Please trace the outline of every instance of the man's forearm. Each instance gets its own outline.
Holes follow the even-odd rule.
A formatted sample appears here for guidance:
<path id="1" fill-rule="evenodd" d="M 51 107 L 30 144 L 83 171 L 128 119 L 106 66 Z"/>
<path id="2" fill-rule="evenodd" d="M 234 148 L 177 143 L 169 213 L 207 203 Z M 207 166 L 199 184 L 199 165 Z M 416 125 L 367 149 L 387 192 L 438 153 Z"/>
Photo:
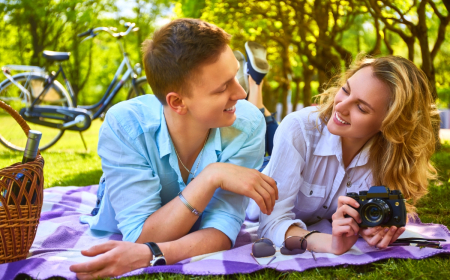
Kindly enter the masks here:
<path id="1" fill-rule="evenodd" d="M 231 248 L 231 240 L 222 232 L 213 228 L 207 228 L 189 234 L 177 240 L 158 244 L 166 259 L 167 264 L 173 264 L 185 259 L 188 258 L 204 254 L 227 250 Z"/>
<path id="2" fill-rule="evenodd" d="M 198 218 L 182 202 L 177 196 L 168 203 L 156 211 L 146 219 L 141 234 L 135 243 L 156 242 L 164 242 L 176 240 L 187 234 Z M 215 178 L 211 178 L 209 170 L 211 167 L 208 166 L 184 189 L 182 194 L 189 203 L 189 204 L 202 213 L 210 201 L 217 187 L 215 182 Z"/>

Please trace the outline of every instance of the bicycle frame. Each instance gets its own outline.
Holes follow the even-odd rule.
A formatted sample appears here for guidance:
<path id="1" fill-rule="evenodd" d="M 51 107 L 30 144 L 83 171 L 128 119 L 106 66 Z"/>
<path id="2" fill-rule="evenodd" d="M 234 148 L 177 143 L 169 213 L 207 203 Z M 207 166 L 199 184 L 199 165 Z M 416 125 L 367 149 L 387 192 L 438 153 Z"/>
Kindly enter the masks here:
<path id="1" fill-rule="evenodd" d="M 34 107 L 38 102 L 42 96 L 46 93 L 49 88 L 53 83 L 57 77 L 60 73 L 62 74 L 72 100 L 74 107 L 77 107 L 76 100 L 75 100 L 72 88 L 64 72 L 61 64 L 59 62 L 59 68 L 56 74 L 52 74 L 47 77 L 46 80 L 43 90 L 42 90 L 31 104 L 29 108 L 30 109 L 34 108 Z"/>
<path id="2" fill-rule="evenodd" d="M 124 57 L 106 91 L 102 97 L 100 101 L 93 105 L 83 106 L 77 106 L 80 108 L 92 111 L 99 108 L 93 115 L 92 119 L 96 119 L 104 112 L 107 107 L 123 86 L 126 81 L 131 77 L 132 81 L 132 86 L 135 87 L 135 82 L 137 78 L 140 73 L 140 68 L 134 69 L 131 65 L 128 55 L 124 50 L 122 45 L 119 40 L 119 45 L 122 51 Z M 125 72 L 117 83 L 118 78 L 123 71 L 126 65 L 127 68 Z"/>
<path id="3" fill-rule="evenodd" d="M 89 30 L 91 34 L 87 39 L 96 36 L 95 31 L 105 31 L 118 39 L 117 42 L 123 55 L 123 59 L 106 91 L 103 95 L 99 102 L 93 105 L 78 106 L 73 89 L 65 74 L 61 63 L 58 63 L 59 68 L 56 73 L 52 72 L 46 79 L 43 90 L 39 93 L 35 99 L 27 109 L 27 111 L 33 109 L 47 92 L 59 75 L 62 74 L 65 83 L 74 107 L 88 110 L 91 114 L 91 119 L 93 120 L 99 117 L 105 110 L 123 86 L 127 80 L 131 77 L 132 85 L 137 93 L 138 92 L 135 86 L 136 80 L 141 71 L 140 65 L 136 64 L 134 69 L 131 65 L 128 54 L 125 50 L 122 43 L 120 42 L 120 38 L 125 36 L 133 29 L 134 24 L 129 26 L 127 32 L 117 33 L 113 33 L 107 28 L 102 27 Z M 29 66 L 7 65 L 6 68 L 14 70 L 31 71 L 30 74 L 37 71 L 45 72 L 45 69 L 35 66 Z M 31 95 L 28 90 L 14 80 L 7 70 L 3 72 L 7 78 L 25 94 L 31 97 Z M 118 81 L 119 77 L 122 73 L 126 66 L 126 70 Z"/>

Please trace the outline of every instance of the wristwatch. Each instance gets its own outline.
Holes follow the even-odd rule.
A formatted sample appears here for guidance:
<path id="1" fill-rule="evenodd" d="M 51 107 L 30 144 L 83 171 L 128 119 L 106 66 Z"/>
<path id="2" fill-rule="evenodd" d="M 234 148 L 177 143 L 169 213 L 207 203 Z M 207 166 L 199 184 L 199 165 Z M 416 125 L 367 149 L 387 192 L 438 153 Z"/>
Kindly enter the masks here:
<path id="1" fill-rule="evenodd" d="M 166 265 L 166 260 L 163 253 L 161 251 L 157 244 L 153 242 L 149 242 L 147 243 L 143 243 L 149 247 L 153 255 L 153 257 L 151 261 L 149 266 L 155 266 Z"/>

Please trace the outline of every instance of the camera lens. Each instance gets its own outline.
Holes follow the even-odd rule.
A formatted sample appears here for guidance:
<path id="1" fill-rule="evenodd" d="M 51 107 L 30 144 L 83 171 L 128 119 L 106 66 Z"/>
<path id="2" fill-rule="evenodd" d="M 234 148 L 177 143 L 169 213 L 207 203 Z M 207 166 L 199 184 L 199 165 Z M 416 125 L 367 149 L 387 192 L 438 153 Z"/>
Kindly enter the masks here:
<path id="1" fill-rule="evenodd" d="M 371 199 L 365 204 L 361 210 L 362 219 L 364 219 L 366 224 L 372 227 L 376 226 L 381 225 L 389 221 L 391 214 L 391 210 L 388 204 L 384 201 L 380 199 Z"/>

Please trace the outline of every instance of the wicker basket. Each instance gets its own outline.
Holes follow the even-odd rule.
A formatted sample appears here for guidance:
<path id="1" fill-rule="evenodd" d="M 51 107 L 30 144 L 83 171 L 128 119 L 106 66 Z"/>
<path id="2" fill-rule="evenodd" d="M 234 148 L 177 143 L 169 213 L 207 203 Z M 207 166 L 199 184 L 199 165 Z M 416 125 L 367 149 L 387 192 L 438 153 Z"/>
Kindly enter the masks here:
<path id="1" fill-rule="evenodd" d="M 34 240 L 40 216 L 43 200 L 43 188 L 44 180 L 43 171 L 44 161 L 39 152 L 36 160 L 25 164 L 17 163 L 0 170 L 0 264 L 21 260 L 26 258 Z M 6 111 L 17 121 L 24 131 L 26 138 L 30 129 L 26 122 L 17 112 L 4 102 L 0 101 L 0 107 Z M 20 181 L 16 179 L 18 173 L 24 174 Z M 13 186 L 15 190 L 19 189 L 17 197 L 14 193 Z M 31 182 L 28 192 L 26 187 L 28 182 Z M 35 197 L 32 203 L 34 193 Z M 4 198 L 5 190 L 6 194 Z"/>

